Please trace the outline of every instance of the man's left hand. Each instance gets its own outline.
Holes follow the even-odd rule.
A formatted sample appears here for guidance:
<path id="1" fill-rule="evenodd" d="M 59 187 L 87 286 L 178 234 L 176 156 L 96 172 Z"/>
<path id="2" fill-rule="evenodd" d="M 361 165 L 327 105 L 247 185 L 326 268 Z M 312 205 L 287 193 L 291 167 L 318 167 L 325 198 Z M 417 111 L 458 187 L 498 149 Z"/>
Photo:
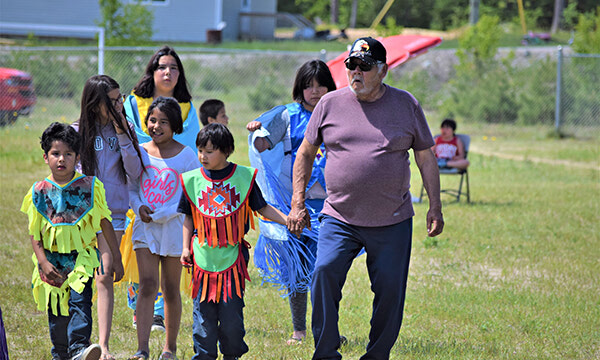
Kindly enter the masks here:
<path id="1" fill-rule="evenodd" d="M 427 216 L 427 228 L 428 236 L 434 237 L 442 233 L 444 225 L 443 215 L 440 210 L 429 209 Z"/>

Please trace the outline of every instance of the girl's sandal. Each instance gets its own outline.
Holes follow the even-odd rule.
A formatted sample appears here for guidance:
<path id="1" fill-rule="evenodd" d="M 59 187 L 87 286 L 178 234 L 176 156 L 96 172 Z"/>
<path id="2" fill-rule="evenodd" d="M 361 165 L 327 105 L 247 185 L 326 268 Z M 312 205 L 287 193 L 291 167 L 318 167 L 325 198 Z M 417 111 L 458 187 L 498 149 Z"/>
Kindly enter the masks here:
<path id="1" fill-rule="evenodd" d="M 148 360 L 149 358 L 149 354 L 146 352 L 141 350 L 132 356 L 127 359 L 130 360 Z"/>
<path id="2" fill-rule="evenodd" d="M 172 352 L 168 351 L 165 351 L 160 355 L 159 360 L 177 360 L 177 357 Z"/>
<path id="3" fill-rule="evenodd" d="M 303 341 L 303 338 L 299 338 L 292 336 L 291 338 L 286 341 L 287 345 L 301 345 Z"/>
<path id="4" fill-rule="evenodd" d="M 108 353 L 105 353 L 101 355 L 100 360 L 116 360 L 116 359 L 112 354 Z"/>

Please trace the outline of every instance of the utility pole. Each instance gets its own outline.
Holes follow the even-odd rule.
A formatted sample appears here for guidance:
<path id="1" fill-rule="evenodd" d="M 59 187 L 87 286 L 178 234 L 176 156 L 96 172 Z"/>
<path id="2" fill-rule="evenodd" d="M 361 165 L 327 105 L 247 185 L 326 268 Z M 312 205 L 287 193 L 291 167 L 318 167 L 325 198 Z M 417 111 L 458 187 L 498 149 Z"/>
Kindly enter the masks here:
<path id="1" fill-rule="evenodd" d="M 560 24 L 560 20 L 561 20 L 564 7 L 564 3 L 563 0 L 555 0 L 553 17 L 552 21 L 551 30 L 551 34 L 556 34 L 559 28 Z"/>
<path id="2" fill-rule="evenodd" d="M 331 15 L 330 20 L 331 18 L 331 24 L 338 24 L 339 20 L 339 1 L 337 0 L 331 0 L 330 4 L 331 6 Z"/>
<path id="3" fill-rule="evenodd" d="M 479 18 L 479 5 L 480 1 L 478 0 L 469 0 L 470 8 L 469 25 L 474 25 L 478 22 Z"/>
<path id="4" fill-rule="evenodd" d="M 350 28 L 356 28 L 357 7 L 358 0 L 353 0 L 352 3 L 350 18 L 349 25 Z"/>

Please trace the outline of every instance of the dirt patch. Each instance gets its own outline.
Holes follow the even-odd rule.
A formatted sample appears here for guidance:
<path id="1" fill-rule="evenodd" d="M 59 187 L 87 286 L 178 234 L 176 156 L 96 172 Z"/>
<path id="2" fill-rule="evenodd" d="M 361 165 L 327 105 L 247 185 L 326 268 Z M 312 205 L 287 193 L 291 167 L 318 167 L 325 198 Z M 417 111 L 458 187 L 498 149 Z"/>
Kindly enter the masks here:
<path id="1" fill-rule="evenodd" d="M 600 166 L 594 164 L 588 163 L 568 161 L 569 160 L 551 159 L 534 157 L 519 155 L 509 154 L 490 151 L 472 146 L 470 152 L 477 153 L 486 156 L 490 156 L 497 157 L 503 159 L 513 160 L 518 161 L 530 161 L 536 163 L 541 163 L 553 165 L 560 165 L 570 167 L 585 169 L 590 169 L 600 171 Z"/>

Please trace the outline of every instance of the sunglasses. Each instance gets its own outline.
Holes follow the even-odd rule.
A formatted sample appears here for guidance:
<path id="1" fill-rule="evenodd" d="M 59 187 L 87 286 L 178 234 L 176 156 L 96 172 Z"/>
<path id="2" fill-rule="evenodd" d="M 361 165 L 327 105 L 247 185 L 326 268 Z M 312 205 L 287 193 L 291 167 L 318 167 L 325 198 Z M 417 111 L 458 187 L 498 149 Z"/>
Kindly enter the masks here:
<path id="1" fill-rule="evenodd" d="M 363 62 L 358 63 L 349 61 L 347 62 L 345 62 L 345 64 L 346 68 L 352 71 L 359 67 L 361 71 L 366 72 L 370 71 L 373 67 L 374 66 Z"/>

